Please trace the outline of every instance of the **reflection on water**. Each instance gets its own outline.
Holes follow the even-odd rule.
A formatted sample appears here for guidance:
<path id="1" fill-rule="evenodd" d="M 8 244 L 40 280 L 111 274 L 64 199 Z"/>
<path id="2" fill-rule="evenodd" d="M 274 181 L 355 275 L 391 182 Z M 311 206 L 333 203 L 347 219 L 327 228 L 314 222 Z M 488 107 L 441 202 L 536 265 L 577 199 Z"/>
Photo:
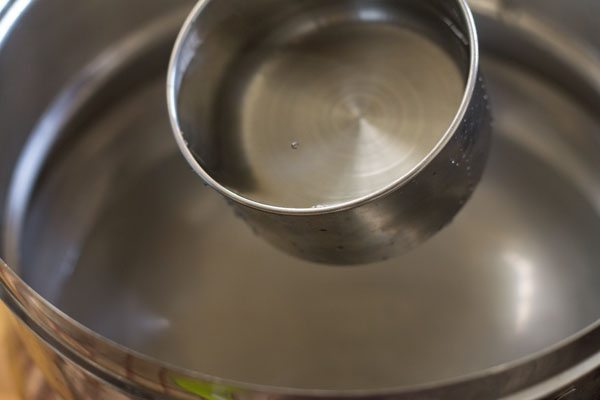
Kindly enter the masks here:
<path id="1" fill-rule="evenodd" d="M 517 313 L 516 318 L 516 331 L 523 332 L 526 328 L 531 317 L 535 286 L 534 267 L 530 261 L 519 254 L 514 252 L 507 252 L 504 256 L 505 262 L 514 269 L 516 285 L 516 294 L 515 299 L 517 304 L 516 309 Z"/>

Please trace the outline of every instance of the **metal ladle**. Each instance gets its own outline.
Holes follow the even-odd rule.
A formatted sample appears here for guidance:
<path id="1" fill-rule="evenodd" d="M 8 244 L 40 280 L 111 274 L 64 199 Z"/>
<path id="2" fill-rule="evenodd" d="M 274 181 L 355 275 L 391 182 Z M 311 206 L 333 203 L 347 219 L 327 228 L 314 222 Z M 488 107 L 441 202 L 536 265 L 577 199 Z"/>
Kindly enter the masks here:
<path id="1" fill-rule="evenodd" d="M 488 105 L 478 66 L 479 60 L 477 34 L 471 13 L 465 0 L 291 1 L 283 0 L 202 0 L 196 5 L 179 35 L 169 69 L 167 94 L 170 117 L 177 142 L 186 159 L 204 181 L 228 199 L 239 214 L 262 237 L 284 251 L 314 261 L 331 264 L 358 264 L 382 260 L 415 247 L 445 226 L 463 206 L 480 180 L 488 152 L 490 139 Z"/>

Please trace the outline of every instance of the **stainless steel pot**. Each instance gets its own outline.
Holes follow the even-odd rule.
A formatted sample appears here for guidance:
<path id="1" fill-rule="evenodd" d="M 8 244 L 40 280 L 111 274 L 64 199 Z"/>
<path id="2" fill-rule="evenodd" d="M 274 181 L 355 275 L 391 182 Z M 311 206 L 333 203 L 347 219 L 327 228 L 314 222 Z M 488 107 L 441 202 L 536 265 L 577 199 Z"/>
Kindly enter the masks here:
<path id="1" fill-rule="evenodd" d="M 19 0 L 4 2 L 0 17 L 0 121 L 0 190 L 2 257 L 13 268 L 1 265 L 2 299 L 13 312 L 15 330 L 51 386 L 65 399 L 205 398 L 212 399 L 345 397 L 411 399 L 588 399 L 597 393 L 600 356 L 598 241 L 600 234 L 600 125 L 595 116 L 600 95 L 599 39 L 585 36 L 596 30 L 593 17 L 600 7 L 594 2 L 529 1 L 525 2 L 472 1 L 479 26 L 496 130 L 489 167 L 474 197 L 448 228 L 422 247 L 396 261 L 350 270 L 328 269 L 293 259 L 264 245 L 225 209 L 209 190 L 201 188 L 178 154 L 170 135 L 164 100 L 164 71 L 174 35 L 192 4 L 186 1 L 132 0 L 123 1 Z"/>

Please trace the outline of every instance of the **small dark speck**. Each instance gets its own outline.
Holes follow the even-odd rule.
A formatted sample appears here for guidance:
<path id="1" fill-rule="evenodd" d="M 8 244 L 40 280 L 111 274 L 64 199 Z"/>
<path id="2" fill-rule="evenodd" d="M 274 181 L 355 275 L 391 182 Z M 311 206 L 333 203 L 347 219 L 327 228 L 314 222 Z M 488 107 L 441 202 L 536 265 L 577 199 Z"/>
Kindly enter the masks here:
<path id="1" fill-rule="evenodd" d="M 324 229 L 320 229 L 320 232 L 326 232 L 329 230 L 322 228 Z"/>
<path id="2" fill-rule="evenodd" d="M 337 250 L 341 251 L 345 249 L 345 247 L 343 246 L 337 246 Z"/>

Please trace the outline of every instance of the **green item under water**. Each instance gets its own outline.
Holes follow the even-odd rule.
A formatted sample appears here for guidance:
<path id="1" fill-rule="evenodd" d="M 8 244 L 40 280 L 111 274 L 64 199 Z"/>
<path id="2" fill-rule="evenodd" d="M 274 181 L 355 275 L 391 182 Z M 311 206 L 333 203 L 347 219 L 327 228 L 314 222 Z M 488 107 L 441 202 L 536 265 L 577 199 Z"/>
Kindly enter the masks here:
<path id="1" fill-rule="evenodd" d="M 173 380 L 178 386 L 188 392 L 202 397 L 207 400 L 233 400 L 233 389 L 220 385 L 190 379 L 181 377 L 177 377 Z"/>

